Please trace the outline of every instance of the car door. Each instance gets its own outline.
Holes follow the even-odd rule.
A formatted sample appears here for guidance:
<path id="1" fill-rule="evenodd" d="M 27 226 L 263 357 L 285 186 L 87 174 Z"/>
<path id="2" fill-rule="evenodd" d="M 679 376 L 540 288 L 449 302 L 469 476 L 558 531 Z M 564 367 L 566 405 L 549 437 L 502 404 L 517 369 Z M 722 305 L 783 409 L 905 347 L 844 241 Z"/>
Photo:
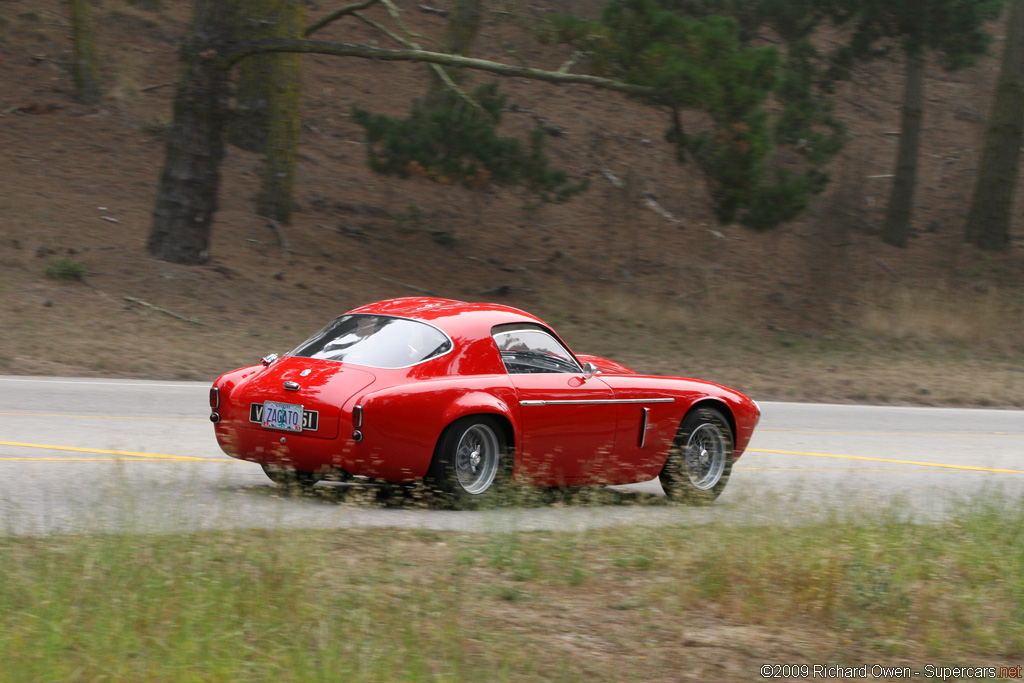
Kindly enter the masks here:
<path id="1" fill-rule="evenodd" d="M 577 484 L 600 480 L 605 461 L 611 458 L 615 442 L 617 409 L 612 389 L 597 376 L 586 377 L 576 359 L 552 334 L 540 326 L 523 324 L 495 328 L 494 336 L 519 402 L 522 432 L 516 467 L 517 476 L 527 477 L 540 484 Z"/>

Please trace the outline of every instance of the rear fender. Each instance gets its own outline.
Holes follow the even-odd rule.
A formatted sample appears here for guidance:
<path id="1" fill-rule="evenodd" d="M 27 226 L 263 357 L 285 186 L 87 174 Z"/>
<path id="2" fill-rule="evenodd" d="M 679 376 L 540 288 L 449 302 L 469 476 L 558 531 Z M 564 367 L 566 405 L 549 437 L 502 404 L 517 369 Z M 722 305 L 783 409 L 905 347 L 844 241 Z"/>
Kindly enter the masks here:
<path id="1" fill-rule="evenodd" d="M 482 392 L 474 392 L 461 396 L 448 407 L 442 420 L 444 427 L 465 416 L 476 414 L 498 414 L 509 420 L 512 424 L 516 424 L 519 420 L 514 420 L 511 409 L 505 401 L 493 395 Z"/>
<path id="2" fill-rule="evenodd" d="M 418 479 L 425 475 L 432 460 L 436 445 L 445 428 L 462 417 L 474 414 L 494 414 L 503 418 L 513 425 L 512 436 L 518 438 L 518 415 L 508 409 L 516 396 L 510 382 L 505 385 L 482 378 L 460 378 L 456 381 L 423 382 L 371 392 L 360 399 L 363 410 L 362 440 L 356 445 L 346 463 L 346 469 L 354 474 L 362 474 L 396 481 Z"/>

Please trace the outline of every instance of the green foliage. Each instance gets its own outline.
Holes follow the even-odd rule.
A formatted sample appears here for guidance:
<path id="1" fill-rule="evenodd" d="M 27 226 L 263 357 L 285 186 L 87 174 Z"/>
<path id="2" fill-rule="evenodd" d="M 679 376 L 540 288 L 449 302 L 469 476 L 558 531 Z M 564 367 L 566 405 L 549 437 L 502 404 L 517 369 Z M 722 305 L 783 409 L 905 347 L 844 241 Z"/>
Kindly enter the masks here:
<path id="1" fill-rule="evenodd" d="M 498 83 L 488 83 L 474 90 L 471 96 L 488 114 L 487 119 L 449 90 L 441 94 L 436 106 L 428 106 L 420 100 L 414 101 L 409 118 L 400 119 L 353 108 L 353 119 L 365 129 L 369 141 L 368 154 L 369 165 L 375 172 L 402 177 L 426 177 L 442 183 L 461 182 L 470 187 L 482 187 L 492 183 L 523 186 L 536 193 L 545 201 L 563 201 L 588 188 L 588 179 L 572 184 L 565 172 L 551 167 L 544 149 L 545 133 L 540 127 L 532 130 L 528 145 L 513 137 L 499 135 L 496 128 L 507 98 L 498 93 Z"/>
<path id="2" fill-rule="evenodd" d="M 450 246 L 458 243 L 458 238 L 455 231 L 439 229 L 431 231 L 431 239 L 436 243 L 443 246 Z"/>
<path id="3" fill-rule="evenodd" d="M 846 130 L 833 115 L 820 65 L 823 60 L 808 39 L 818 20 L 817 0 L 663 0 L 613 0 L 606 8 L 599 23 L 560 16 L 551 20 L 556 39 L 571 43 L 588 54 L 595 71 L 656 89 L 647 101 L 671 108 L 674 117 L 665 138 L 675 145 L 680 163 L 693 158 L 706 176 L 717 217 L 723 222 L 737 221 L 759 230 L 768 230 L 806 210 L 812 196 L 823 189 L 828 176 L 821 170 L 841 148 Z M 679 114 L 683 110 L 707 113 L 713 122 L 709 131 L 685 132 Z M 761 26 L 769 26 L 786 39 L 786 50 L 749 44 Z"/>
<path id="4" fill-rule="evenodd" d="M 51 260 L 44 272 L 50 278 L 61 281 L 79 281 L 83 279 L 86 271 L 82 265 L 70 259 L 64 258 L 56 258 Z"/>
<path id="5" fill-rule="evenodd" d="M 837 23 L 850 24 L 854 30 L 851 42 L 836 53 L 834 60 L 833 74 L 838 77 L 848 77 L 850 68 L 855 61 L 884 54 L 897 44 L 908 52 L 928 50 L 937 52 L 942 66 L 948 70 L 955 70 L 972 64 L 978 56 L 985 53 L 992 40 L 991 34 L 983 28 L 987 22 L 998 17 L 1006 5 L 1006 0 L 830 0 L 830 12 Z"/>
<path id="6" fill-rule="evenodd" d="M 153 120 L 153 121 L 143 124 L 140 129 L 144 134 L 159 140 L 166 140 L 170 132 L 170 123 L 157 119 Z"/>

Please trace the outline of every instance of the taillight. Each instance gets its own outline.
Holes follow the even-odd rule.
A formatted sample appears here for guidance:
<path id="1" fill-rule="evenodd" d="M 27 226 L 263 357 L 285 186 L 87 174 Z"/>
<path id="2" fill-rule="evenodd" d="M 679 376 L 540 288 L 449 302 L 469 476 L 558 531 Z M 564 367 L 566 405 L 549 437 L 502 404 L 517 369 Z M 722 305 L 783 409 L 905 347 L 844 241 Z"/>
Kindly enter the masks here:
<path id="1" fill-rule="evenodd" d="M 219 388 L 215 386 L 211 388 L 209 394 L 209 403 L 210 407 L 215 409 L 219 407 L 219 403 L 220 399 L 219 394 Z"/>

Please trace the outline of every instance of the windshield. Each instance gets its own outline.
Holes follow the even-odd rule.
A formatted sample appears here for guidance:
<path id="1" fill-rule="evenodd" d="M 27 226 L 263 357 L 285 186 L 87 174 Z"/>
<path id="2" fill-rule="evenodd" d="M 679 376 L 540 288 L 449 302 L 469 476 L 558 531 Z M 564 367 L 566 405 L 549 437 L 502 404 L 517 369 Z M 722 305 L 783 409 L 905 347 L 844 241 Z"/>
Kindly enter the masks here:
<path id="1" fill-rule="evenodd" d="M 289 354 L 293 356 L 338 361 L 378 368 L 398 368 L 407 367 L 444 354 L 452 348 L 452 341 L 438 329 L 425 323 L 408 319 L 385 316 L 356 314 L 342 316 L 334 320 L 319 332 Z"/>

